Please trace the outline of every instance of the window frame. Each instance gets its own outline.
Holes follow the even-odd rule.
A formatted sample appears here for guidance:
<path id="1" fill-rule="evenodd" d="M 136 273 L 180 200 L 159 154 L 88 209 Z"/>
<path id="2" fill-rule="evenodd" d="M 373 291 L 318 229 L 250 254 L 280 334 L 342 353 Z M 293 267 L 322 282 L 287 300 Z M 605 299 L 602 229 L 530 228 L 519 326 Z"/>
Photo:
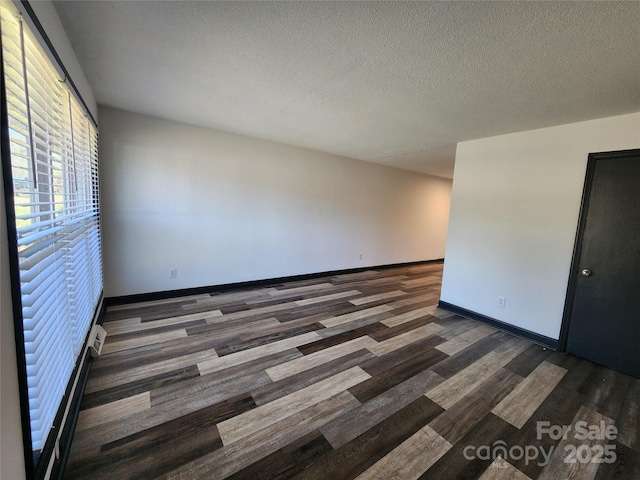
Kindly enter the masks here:
<path id="1" fill-rule="evenodd" d="M 27 478 L 44 478 L 61 476 L 68 452 L 80 405 L 80 394 L 84 389 L 91 360 L 87 345 L 91 328 L 104 314 L 104 307 L 100 213 L 99 192 L 99 178 L 97 158 L 97 137 L 89 140 L 89 157 L 88 170 L 92 205 L 96 205 L 95 218 L 97 229 L 97 251 L 99 271 L 99 291 L 95 305 L 84 306 L 84 314 L 90 316 L 86 332 L 75 332 L 73 344 L 77 344 L 77 356 L 68 381 L 64 387 L 61 403 L 57 407 L 52 427 L 46 436 L 46 441 L 36 462 L 34 457 L 29 409 L 28 377 L 26 355 L 20 265 L 20 254 L 18 242 L 20 228 L 16 221 L 16 209 L 11 150 L 11 139 L 7 90 L 4 60 L 4 49 L 0 48 L 0 97 L 1 110 L 0 115 L 2 146 L 0 151 L 2 163 L 9 256 L 9 268 L 11 280 L 11 289 L 21 412 L 22 436 Z M 63 73 L 69 102 L 69 128 L 72 132 L 70 148 L 75 149 L 73 122 L 74 112 L 72 97 L 79 103 L 79 108 L 97 134 L 96 122 L 61 61 L 28 2 L 16 5 L 3 0 L 2 5 L 20 17 L 24 27 L 30 28 L 33 41 L 53 65 L 54 69 Z M 75 176 L 62 162 L 61 183 L 73 185 L 72 191 L 77 191 L 78 183 L 74 184 Z M 57 194 L 54 177 L 49 174 L 50 188 L 44 194 L 54 198 Z M 29 133 L 32 140 L 31 124 L 29 120 Z M 91 127 L 87 127 L 87 134 L 92 135 Z"/>

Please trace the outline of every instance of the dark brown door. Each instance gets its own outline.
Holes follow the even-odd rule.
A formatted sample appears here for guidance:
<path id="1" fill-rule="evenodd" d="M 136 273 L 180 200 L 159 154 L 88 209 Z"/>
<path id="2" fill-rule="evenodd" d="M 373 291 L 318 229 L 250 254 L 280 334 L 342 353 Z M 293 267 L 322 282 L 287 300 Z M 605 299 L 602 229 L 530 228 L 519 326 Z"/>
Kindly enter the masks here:
<path id="1" fill-rule="evenodd" d="M 581 230 L 578 236 L 577 260 L 574 264 L 575 286 L 567 340 L 568 352 L 633 376 L 640 378 L 640 149 L 622 152 L 590 155 L 586 181 Z"/>

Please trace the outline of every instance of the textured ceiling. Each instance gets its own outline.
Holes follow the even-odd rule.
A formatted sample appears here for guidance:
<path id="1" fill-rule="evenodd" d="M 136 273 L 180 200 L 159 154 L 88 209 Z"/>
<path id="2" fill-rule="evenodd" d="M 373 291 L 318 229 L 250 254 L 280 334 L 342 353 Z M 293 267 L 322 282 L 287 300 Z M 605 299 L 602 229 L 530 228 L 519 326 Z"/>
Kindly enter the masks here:
<path id="1" fill-rule="evenodd" d="M 455 145 L 458 141 L 626 113 L 640 111 L 640 2 L 584 2 L 155 2 L 67 1 L 54 3 L 99 103 L 127 110 L 443 176 L 452 177 Z"/>

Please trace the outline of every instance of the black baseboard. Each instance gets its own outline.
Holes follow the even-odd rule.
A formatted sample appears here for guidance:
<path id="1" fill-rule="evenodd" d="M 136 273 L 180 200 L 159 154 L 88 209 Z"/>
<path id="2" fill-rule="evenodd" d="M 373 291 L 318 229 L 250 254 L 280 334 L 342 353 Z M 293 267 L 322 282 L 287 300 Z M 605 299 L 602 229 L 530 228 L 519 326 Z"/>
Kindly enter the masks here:
<path id="1" fill-rule="evenodd" d="M 115 297 L 110 297 L 105 299 L 107 306 L 121 305 L 140 302 L 153 301 L 179 297 L 222 292 L 259 287 L 265 287 L 293 281 L 300 281 L 329 276 L 356 273 L 371 270 L 380 270 L 392 268 L 403 267 L 435 263 L 443 263 L 444 259 L 435 259 L 419 261 L 375 266 L 361 267 L 350 269 L 328 271 L 306 274 L 249 281 L 191 288 L 156 292 L 138 294 Z"/>
<path id="2" fill-rule="evenodd" d="M 455 313 L 463 317 L 478 321 L 489 325 L 498 329 L 533 342 L 540 345 L 557 351 L 559 346 L 559 340 L 553 339 L 507 323 L 498 320 L 457 306 L 443 301 L 439 301 L 439 308 Z"/>

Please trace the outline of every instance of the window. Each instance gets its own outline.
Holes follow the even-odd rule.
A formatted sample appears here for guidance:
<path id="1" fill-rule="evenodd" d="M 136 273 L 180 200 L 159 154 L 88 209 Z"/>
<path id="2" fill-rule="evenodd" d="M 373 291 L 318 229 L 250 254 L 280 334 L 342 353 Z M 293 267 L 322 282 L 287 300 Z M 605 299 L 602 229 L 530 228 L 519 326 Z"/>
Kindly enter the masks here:
<path id="1" fill-rule="evenodd" d="M 49 439 L 56 416 L 62 404 L 79 356 L 83 353 L 84 344 L 102 294 L 102 268 L 99 212 L 97 131 L 80 104 L 27 25 L 11 7 L 3 4 L 0 8 L 0 21 L 9 141 L 10 170 L 3 173 L 13 178 L 13 203 L 16 235 L 10 242 L 15 242 L 18 259 L 30 425 L 32 448 L 36 460 Z"/>

